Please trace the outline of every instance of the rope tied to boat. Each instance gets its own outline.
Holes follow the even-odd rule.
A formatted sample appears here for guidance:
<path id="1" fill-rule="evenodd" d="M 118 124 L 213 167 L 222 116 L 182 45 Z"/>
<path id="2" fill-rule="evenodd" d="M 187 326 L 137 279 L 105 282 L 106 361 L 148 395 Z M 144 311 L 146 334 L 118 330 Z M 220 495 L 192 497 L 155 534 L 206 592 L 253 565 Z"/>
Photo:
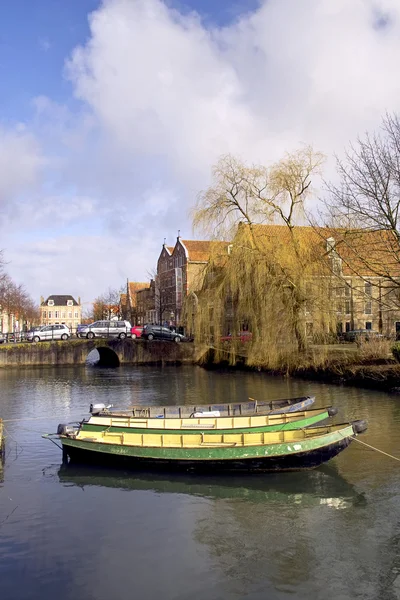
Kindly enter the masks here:
<path id="1" fill-rule="evenodd" d="M 389 457 L 395 460 L 400 462 L 400 458 L 394 456 L 367 443 L 360 440 L 354 436 L 353 435 L 352 439 L 365 446 L 371 449 Z"/>

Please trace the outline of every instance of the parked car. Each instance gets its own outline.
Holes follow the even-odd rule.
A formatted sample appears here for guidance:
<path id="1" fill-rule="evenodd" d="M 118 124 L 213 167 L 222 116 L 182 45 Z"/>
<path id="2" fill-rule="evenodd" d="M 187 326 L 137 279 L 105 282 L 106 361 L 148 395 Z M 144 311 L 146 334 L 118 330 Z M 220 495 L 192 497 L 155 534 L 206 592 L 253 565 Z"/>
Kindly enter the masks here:
<path id="1" fill-rule="evenodd" d="M 56 340 L 66 340 L 70 338 L 71 334 L 70 330 L 67 325 L 61 324 L 54 325 L 49 325 L 40 327 L 39 329 L 27 332 L 26 339 L 34 342 Z"/>
<path id="2" fill-rule="evenodd" d="M 133 326 L 131 329 L 131 335 L 132 339 L 140 338 L 142 334 L 144 327 L 142 326 Z"/>
<path id="3" fill-rule="evenodd" d="M 384 336 L 380 333 L 373 330 L 363 329 L 352 330 L 348 331 L 343 334 L 343 340 L 349 342 L 353 342 L 368 341 L 375 340 L 384 339 Z"/>
<path id="4" fill-rule="evenodd" d="M 101 320 L 85 326 L 79 331 L 79 337 L 83 338 L 92 339 L 96 337 L 116 337 L 120 339 L 123 339 L 131 336 L 131 325 L 128 321 L 106 320 Z"/>
<path id="5" fill-rule="evenodd" d="M 142 332 L 141 337 L 150 341 L 155 339 L 158 340 L 168 340 L 173 341 L 178 343 L 182 341 L 186 341 L 185 336 L 164 326 L 153 325 L 149 325 L 144 328 Z"/>
<path id="6" fill-rule="evenodd" d="M 76 328 L 76 336 L 79 337 L 81 336 L 79 335 L 82 330 L 83 329 L 89 325 L 87 324 L 78 324 Z"/>
<path id="7" fill-rule="evenodd" d="M 34 326 L 29 329 L 25 331 L 22 331 L 20 334 L 21 341 L 29 341 L 30 335 L 32 333 L 40 330 L 43 326 L 42 325 L 40 326 Z"/>
<path id="8" fill-rule="evenodd" d="M 250 342 L 252 339 L 252 333 L 248 331 L 242 331 L 235 335 L 229 334 L 220 338 L 220 341 L 224 343 L 229 343 L 233 341 L 238 341 L 242 343 Z"/>

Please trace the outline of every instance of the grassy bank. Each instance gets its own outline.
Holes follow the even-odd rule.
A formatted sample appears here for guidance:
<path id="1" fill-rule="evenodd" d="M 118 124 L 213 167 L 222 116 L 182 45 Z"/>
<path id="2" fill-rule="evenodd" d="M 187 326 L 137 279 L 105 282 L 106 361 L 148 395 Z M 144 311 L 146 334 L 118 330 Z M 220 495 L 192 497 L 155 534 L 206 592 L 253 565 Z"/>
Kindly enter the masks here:
<path id="1" fill-rule="evenodd" d="M 321 345 L 311 347 L 301 354 L 294 352 L 286 356 L 284 362 L 272 366 L 261 362 L 257 365 L 247 365 L 246 355 L 238 355 L 234 368 L 254 369 L 269 373 L 316 380 L 337 384 L 362 387 L 400 393 L 400 363 L 395 360 L 392 353 L 393 342 L 384 340 L 380 341 L 365 342 L 359 345 L 353 344 Z M 225 367 L 232 366 L 228 352 L 223 356 L 215 360 L 215 355 L 211 352 L 206 361 L 208 367 Z"/>

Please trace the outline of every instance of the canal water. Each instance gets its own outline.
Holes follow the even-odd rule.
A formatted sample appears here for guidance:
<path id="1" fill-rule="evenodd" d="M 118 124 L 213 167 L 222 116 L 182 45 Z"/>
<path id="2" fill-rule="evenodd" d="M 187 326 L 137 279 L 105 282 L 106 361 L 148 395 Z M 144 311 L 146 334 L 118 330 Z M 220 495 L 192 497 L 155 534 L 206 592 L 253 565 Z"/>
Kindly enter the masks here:
<path id="1" fill-rule="evenodd" d="M 5 421 L 7 437 L 4 465 L 0 471 L 0 599 L 5 600 L 120 600 L 129 598 L 178 600 L 283 599 L 326 600 L 392 600 L 400 598 L 400 463 L 355 442 L 330 463 L 311 472 L 241 477 L 138 474 L 121 471 L 62 467 L 60 450 L 40 434 L 55 431 L 58 423 L 78 420 L 87 415 L 90 402 L 106 402 L 124 408 L 132 404 L 190 404 L 272 398 L 316 394 L 317 406 L 332 405 L 339 407 L 337 420 L 368 419 L 370 429 L 359 439 L 400 458 L 400 397 L 384 393 L 271 377 L 261 373 L 207 371 L 197 367 L 138 367 L 103 370 L 91 367 L 0 370 L 0 415 Z"/>

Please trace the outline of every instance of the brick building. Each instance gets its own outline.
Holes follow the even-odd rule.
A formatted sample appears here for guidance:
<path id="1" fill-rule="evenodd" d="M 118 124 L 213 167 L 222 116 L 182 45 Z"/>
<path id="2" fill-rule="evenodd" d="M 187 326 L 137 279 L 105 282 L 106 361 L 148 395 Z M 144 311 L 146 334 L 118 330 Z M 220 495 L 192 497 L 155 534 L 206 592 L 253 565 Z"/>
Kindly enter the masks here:
<path id="1" fill-rule="evenodd" d="M 186 296 L 201 289 L 207 265 L 212 255 L 221 252 L 227 252 L 228 242 L 210 241 L 182 240 L 179 235 L 174 247 L 163 245 L 157 264 L 157 273 L 155 291 L 155 301 L 157 321 L 161 323 L 166 322 L 172 325 L 181 325 L 183 302 Z"/>

